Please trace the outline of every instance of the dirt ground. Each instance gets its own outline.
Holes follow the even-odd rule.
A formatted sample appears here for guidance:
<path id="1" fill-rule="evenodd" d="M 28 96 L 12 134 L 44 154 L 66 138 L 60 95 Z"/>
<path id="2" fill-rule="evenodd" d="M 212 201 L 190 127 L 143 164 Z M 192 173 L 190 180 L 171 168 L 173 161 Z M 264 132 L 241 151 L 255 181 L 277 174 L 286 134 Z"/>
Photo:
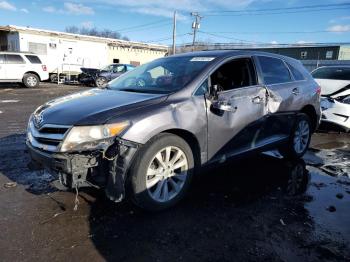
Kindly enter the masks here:
<path id="1" fill-rule="evenodd" d="M 0 261 L 9 261 L 110 261 L 350 261 L 350 135 L 342 133 L 320 133 L 313 136 L 311 148 L 302 161 L 289 161 L 281 159 L 273 152 L 238 161 L 230 161 L 225 165 L 205 171 L 193 181 L 190 194 L 176 207 L 160 213 L 146 213 L 137 209 L 129 203 L 114 204 L 106 200 L 102 192 L 90 189 L 80 193 L 78 211 L 73 211 L 75 192 L 63 192 L 53 188 L 53 178 L 47 171 L 28 169 L 29 158 L 24 144 L 27 119 L 37 106 L 53 98 L 87 88 L 71 86 L 59 86 L 46 84 L 36 89 L 19 88 L 15 85 L 0 85 Z"/>

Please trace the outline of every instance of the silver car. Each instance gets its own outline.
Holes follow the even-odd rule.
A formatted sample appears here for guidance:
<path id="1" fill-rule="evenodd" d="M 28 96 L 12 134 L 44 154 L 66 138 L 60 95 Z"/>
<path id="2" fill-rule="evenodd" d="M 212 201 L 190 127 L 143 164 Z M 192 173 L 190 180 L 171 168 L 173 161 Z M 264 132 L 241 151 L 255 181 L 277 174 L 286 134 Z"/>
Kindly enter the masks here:
<path id="1" fill-rule="evenodd" d="M 27 138 L 27 144 L 32 159 L 56 174 L 64 186 L 77 189 L 83 186 L 94 186 L 104 189 L 108 198 L 117 203 L 127 197 L 140 207 L 150 210 L 158 210 L 170 207 L 182 199 L 189 188 L 193 175 L 208 165 L 223 163 L 233 157 L 278 148 L 283 156 L 291 158 L 299 158 L 307 151 L 311 135 L 318 126 L 320 118 L 320 88 L 310 75 L 298 61 L 287 57 L 260 52 L 242 51 L 204 51 L 177 55 L 159 59 L 139 67 L 115 79 L 104 89 L 94 89 L 59 98 L 40 106 L 29 119 Z"/>

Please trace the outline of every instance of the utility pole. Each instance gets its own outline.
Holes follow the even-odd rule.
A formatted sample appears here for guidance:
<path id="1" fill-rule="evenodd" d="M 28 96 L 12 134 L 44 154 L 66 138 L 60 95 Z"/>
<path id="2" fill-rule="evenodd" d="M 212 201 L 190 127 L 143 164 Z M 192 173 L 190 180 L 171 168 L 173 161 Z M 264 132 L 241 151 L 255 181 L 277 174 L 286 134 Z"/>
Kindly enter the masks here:
<path id="1" fill-rule="evenodd" d="M 195 17 L 195 21 L 192 23 L 193 35 L 192 51 L 194 51 L 196 39 L 196 33 L 197 31 L 200 27 L 200 21 L 202 17 L 203 16 L 200 16 L 198 12 L 192 12 L 191 15 Z"/>
<path id="2" fill-rule="evenodd" d="M 173 36 L 172 51 L 173 56 L 176 52 L 176 25 L 177 11 L 174 11 L 173 24 Z"/>

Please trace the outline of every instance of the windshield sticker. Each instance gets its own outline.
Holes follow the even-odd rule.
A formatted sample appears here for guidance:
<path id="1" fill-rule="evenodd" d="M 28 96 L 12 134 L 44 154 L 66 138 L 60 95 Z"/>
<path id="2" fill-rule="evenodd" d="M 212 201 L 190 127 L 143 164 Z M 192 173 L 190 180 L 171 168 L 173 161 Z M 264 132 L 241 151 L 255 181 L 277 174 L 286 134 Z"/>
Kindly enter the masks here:
<path id="1" fill-rule="evenodd" d="M 196 62 L 206 62 L 211 61 L 215 59 L 215 57 L 194 57 L 189 61 Z"/>

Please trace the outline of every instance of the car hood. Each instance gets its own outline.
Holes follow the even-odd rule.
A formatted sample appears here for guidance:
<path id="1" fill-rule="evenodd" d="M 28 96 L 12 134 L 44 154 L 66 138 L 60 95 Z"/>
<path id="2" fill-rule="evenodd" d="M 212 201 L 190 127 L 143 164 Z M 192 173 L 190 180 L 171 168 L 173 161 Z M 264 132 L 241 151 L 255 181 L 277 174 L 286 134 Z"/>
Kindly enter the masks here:
<path id="1" fill-rule="evenodd" d="M 350 81 L 348 80 L 341 80 L 323 79 L 315 79 L 315 80 L 321 87 L 321 95 L 327 96 L 332 95 L 340 91 L 347 86 L 350 85 Z"/>
<path id="2" fill-rule="evenodd" d="M 80 68 L 83 73 L 90 74 L 95 74 L 99 72 L 100 72 L 100 70 L 95 68 L 82 68 L 84 67 Z"/>
<path id="3" fill-rule="evenodd" d="M 34 113 L 34 115 L 40 115 L 42 120 L 40 125 L 48 124 L 65 125 L 96 125 L 106 123 L 110 118 L 115 117 L 131 110 L 139 109 L 145 106 L 159 103 L 167 99 L 167 95 L 161 94 L 150 94 L 130 92 L 119 91 L 103 89 L 93 89 L 76 93 L 66 96 L 58 98 L 48 102 L 37 109 Z"/>

